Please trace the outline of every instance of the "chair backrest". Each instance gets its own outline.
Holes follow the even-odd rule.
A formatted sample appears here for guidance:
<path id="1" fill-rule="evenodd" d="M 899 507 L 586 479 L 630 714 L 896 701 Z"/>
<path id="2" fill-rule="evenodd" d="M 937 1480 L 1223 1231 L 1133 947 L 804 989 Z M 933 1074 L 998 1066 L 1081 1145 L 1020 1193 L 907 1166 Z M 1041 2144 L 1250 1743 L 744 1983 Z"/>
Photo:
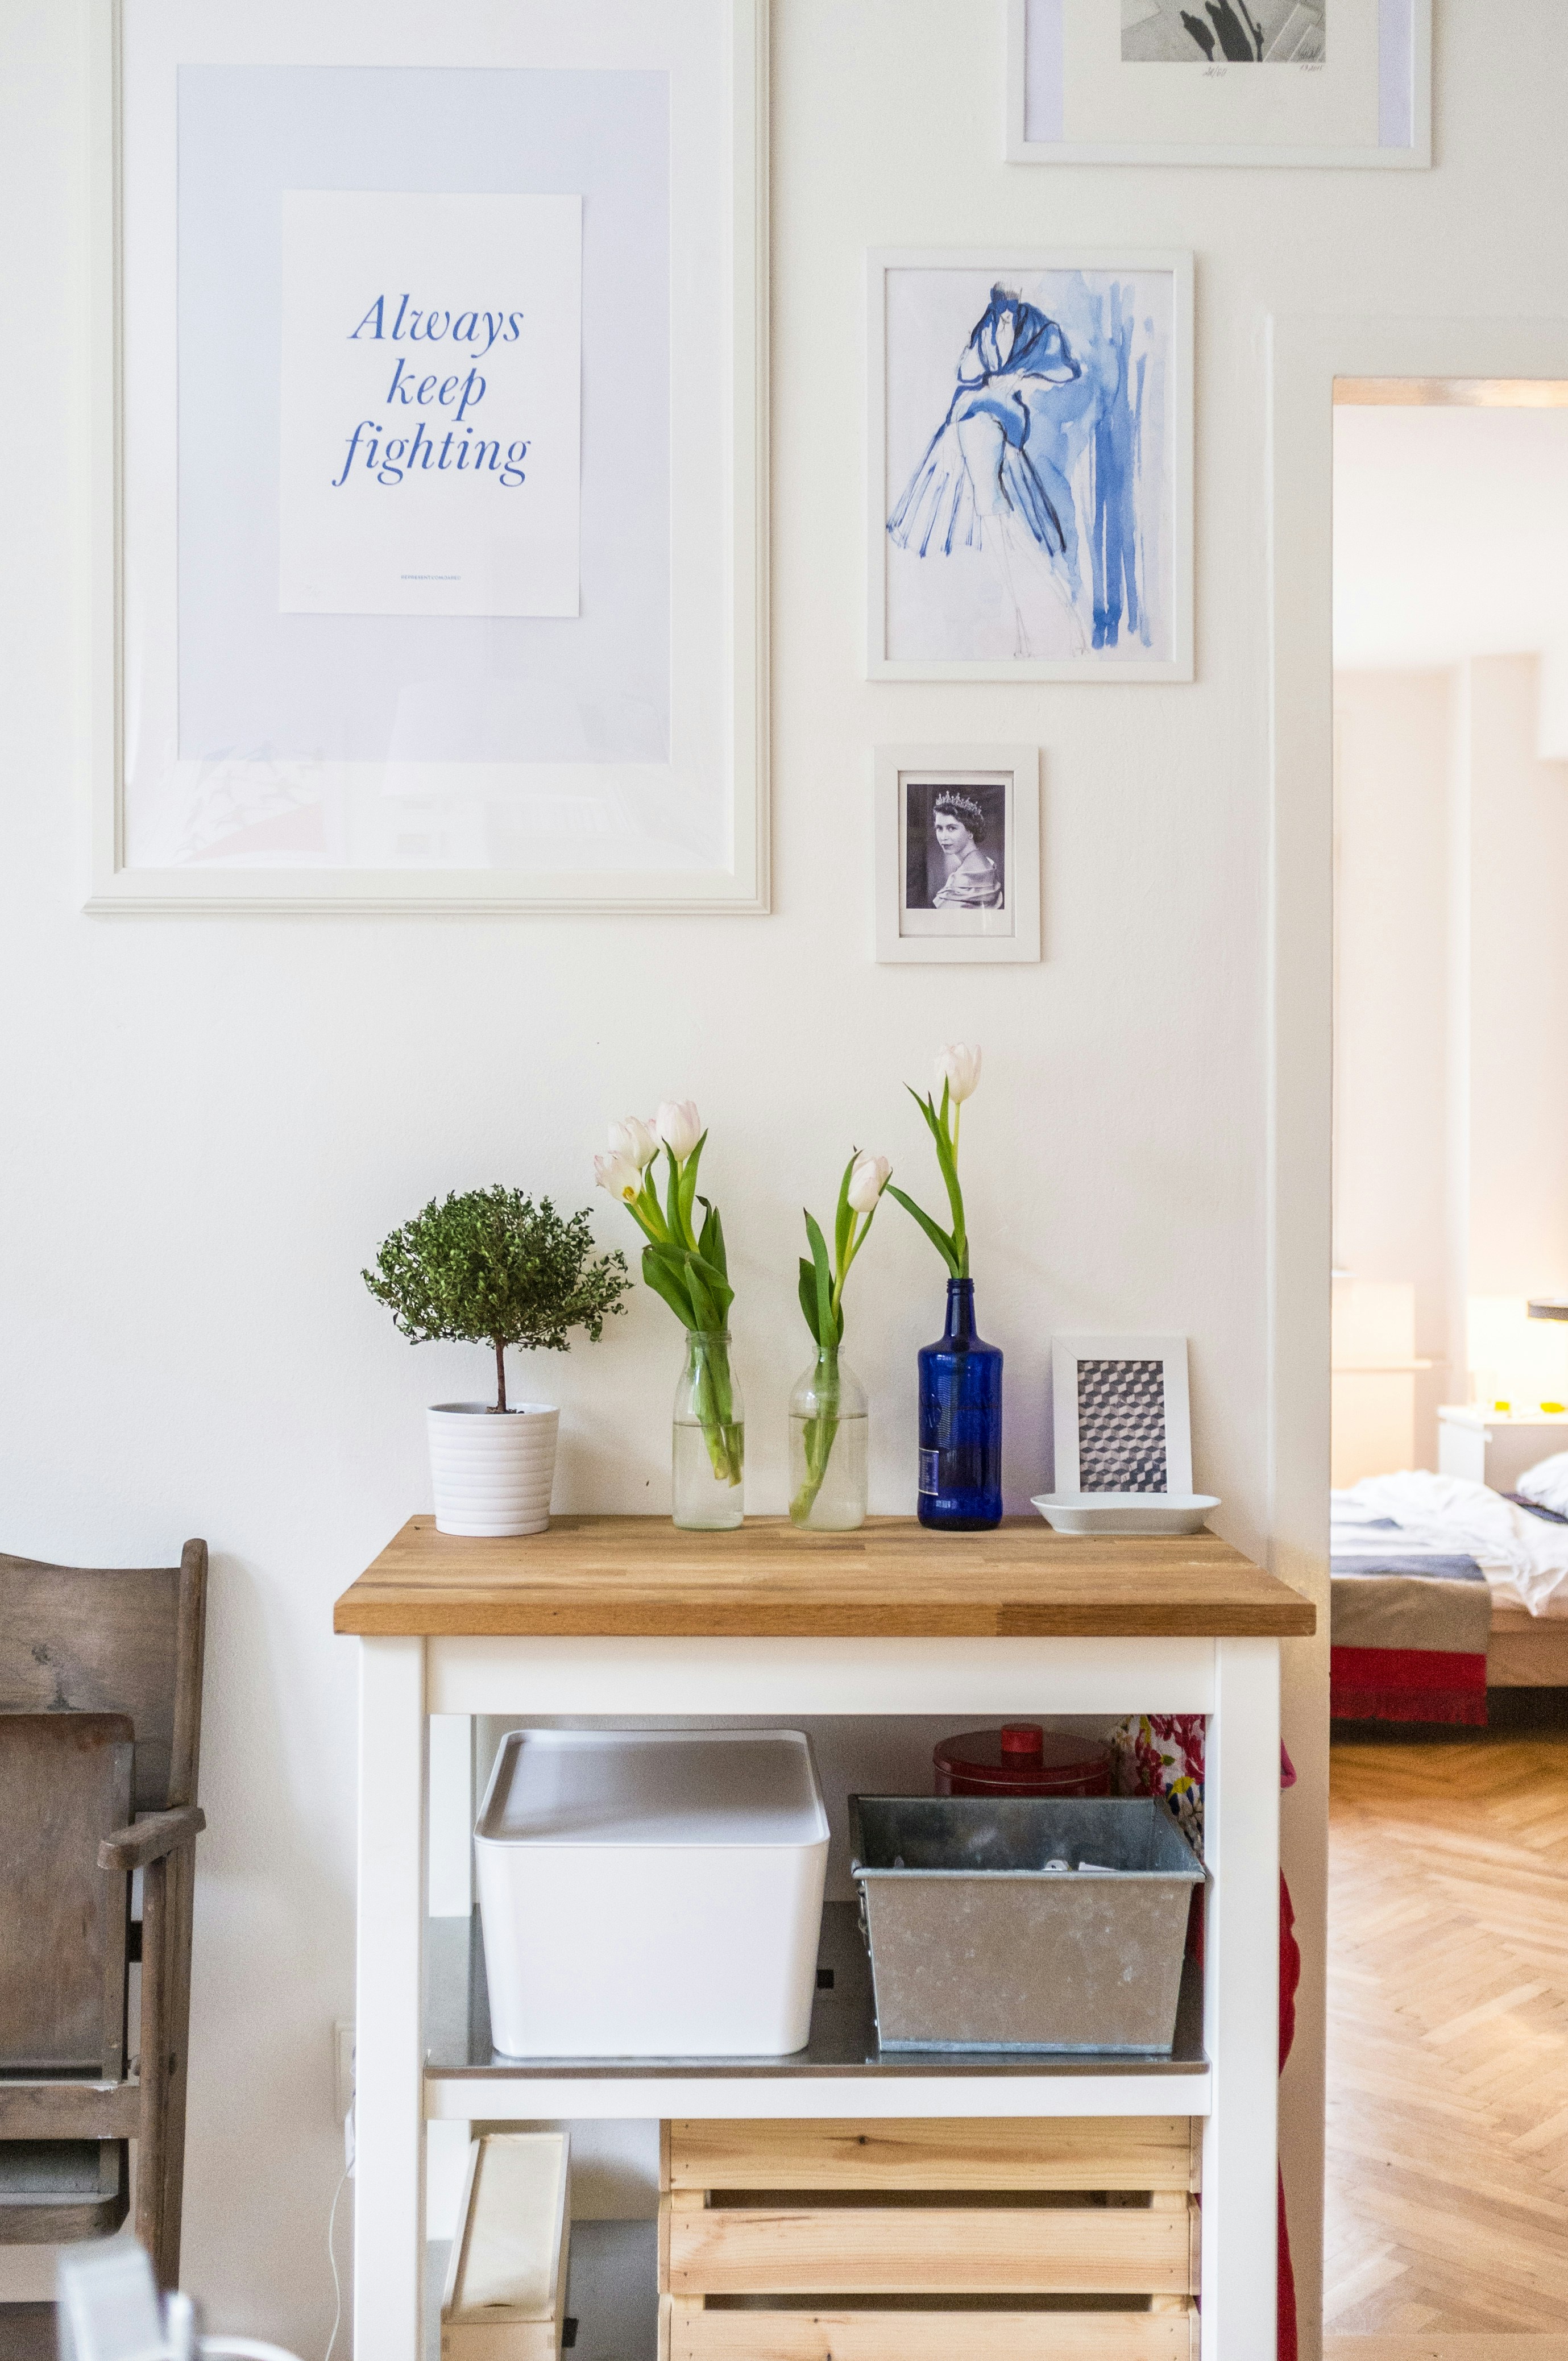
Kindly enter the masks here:
<path id="1" fill-rule="evenodd" d="M 0 1554 L 0 1711 L 119 1713 L 129 1717 L 135 1730 L 134 1809 L 147 1812 L 197 1801 L 207 1554 L 204 1541 L 187 1543 L 179 1567 L 146 1569 L 70 1569 Z"/>
<path id="2" fill-rule="evenodd" d="M 133 1774 L 133 1724 L 125 1713 L 0 1712 L 0 2070 L 38 2071 L 87 2070 L 115 2080 L 124 2070 L 127 1884 L 125 1874 L 98 1868 L 99 1840 L 129 1821 Z"/>

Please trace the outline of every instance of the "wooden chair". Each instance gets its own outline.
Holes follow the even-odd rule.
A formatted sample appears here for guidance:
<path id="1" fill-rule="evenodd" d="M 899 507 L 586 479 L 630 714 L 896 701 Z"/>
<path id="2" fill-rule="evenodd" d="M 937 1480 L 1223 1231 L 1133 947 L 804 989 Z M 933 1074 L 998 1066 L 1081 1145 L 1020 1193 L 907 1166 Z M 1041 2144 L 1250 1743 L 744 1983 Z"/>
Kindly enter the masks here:
<path id="1" fill-rule="evenodd" d="M 207 1560 L 205 1543 L 189 1542 L 178 1567 L 132 1570 L 67 1569 L 0 1554 L 0 2243 L 43 2244 L 106 2235 L 128 2212 L 128 2142 L 137 2142 L 136 2229 L 164 2287 L 177 2284 L 181 2233 L 194 1848 L 205 1817 L 196 1804 Z M 126 2061 L 128 1965 L 141 1960 L 139 2055 Z M 131 1874 L 143 1872 L 141 1918 L 130 1917 Z"/>

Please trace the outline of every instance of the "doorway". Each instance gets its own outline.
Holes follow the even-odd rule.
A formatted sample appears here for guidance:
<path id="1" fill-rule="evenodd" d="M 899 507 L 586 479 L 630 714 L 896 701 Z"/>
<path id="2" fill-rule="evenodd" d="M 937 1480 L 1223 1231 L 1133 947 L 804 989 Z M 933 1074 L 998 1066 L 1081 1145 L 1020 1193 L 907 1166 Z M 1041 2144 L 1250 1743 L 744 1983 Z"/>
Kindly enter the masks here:
<path id="1" fill-rule="evenodd" d="M 1333 939 L 1331 1621 L 1332 1641 L 1324 2331 L 1332 2361 L 1543 2360 L 1568 2317 L 1568 937 L 1555 893 L 1568 868 L 1568 384 L 1556 378 L 1445 378 L 1339 376 L 1333 387 Z"/>

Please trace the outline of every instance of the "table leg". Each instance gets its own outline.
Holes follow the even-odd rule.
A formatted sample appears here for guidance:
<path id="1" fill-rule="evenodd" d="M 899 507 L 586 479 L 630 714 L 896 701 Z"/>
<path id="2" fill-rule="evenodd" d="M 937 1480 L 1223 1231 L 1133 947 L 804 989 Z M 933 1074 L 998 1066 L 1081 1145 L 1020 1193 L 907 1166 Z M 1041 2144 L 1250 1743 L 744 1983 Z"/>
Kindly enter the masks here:
<path id="1" fill-rule="evenodd" d="M 1215 1706 L 1207 1734 L 1204 1850 L 1213 1881 L 1209 1890 L 1205 1948 L 1205 2041 L 1212 2065 L 1212 2106 L 1204 2133 L 1201 2257 L 1201 2361 L 1271 2361 L 1276 2353 L 1279 1689 L 1277 1642 L 1264 1640 L 1216 1641 Z"/>
<path id="2" fill-rule="evenodd" d="M 424 1644 L 420 1638 L 367 1638 L 360 1642 L 360 1693 L 356 2038 L 355 2353 L 357 2361 L 422 2361 L 424 2227 L 422 2012 L 424 1890 L 425 1766 Z"/>

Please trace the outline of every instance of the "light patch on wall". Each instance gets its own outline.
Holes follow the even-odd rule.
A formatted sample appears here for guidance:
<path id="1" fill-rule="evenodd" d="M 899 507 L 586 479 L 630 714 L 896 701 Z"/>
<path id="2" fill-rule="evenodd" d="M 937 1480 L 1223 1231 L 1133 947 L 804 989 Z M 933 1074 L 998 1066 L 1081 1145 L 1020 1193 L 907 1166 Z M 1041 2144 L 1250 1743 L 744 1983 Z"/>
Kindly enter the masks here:
<path id="1" fill-rule="evenodd" d="M 1544 758 L 1568 755 L 1568 610 L 1562 595 L 1561 553 L 1568 535 L 1568 409 L 1556 402 L 1483 404 L 1477 397 L 1455 404 L 1404 400 L 1377 405 L 1337 400 L 1334 413 L 1334 662 L 1342 669 L 1409 669 L 1445 665 L 1475 655 L 1538 653 L 1542 659 L 1538 750 Z M 1563 392 L 1555 380 L 1541 380 L 1535 392 Z"/>
<path id="2" fill-rule="evenodd" d="M 1514 1411 L 1534 1411 L 1545 1406 L 1568 1403 L 1568 1324 L 1530 1321 L 1524 1298 L 1470 1296 L 1467 1307 L 1471 1399 L 1490 1408 L 1506 1401 Z"/>

